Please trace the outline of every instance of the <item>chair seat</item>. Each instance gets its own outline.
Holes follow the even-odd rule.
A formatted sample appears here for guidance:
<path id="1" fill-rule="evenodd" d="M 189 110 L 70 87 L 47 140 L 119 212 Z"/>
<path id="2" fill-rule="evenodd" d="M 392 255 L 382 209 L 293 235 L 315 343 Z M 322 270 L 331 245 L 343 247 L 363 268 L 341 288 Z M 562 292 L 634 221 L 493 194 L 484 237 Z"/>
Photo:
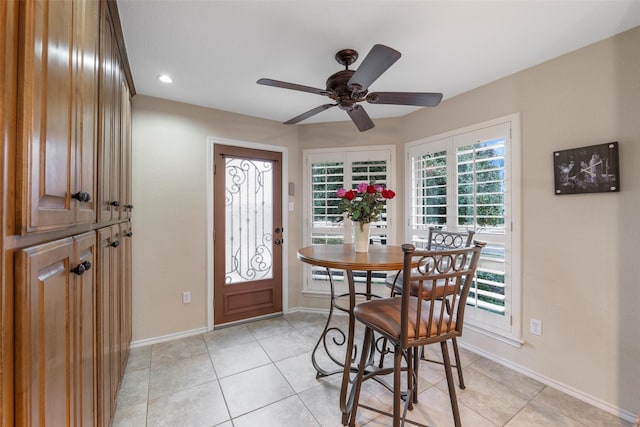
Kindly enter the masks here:
<path id="1" fill-rule="evenodd" d="M 395 297 L 375 300 L 364 302 L 356 305 L 353 312 L 356 319 L 365 324 L 387 335 L 389 339 L 396 340 L 400 340 L 401 326 L 401 310 L 402 298 Z M 446 334 L 455 330 L 455 320 L 449 323 L 449 318 L 445 313 L 442 325 L 449 325 L 447 330 L 438 331 L 439 316 L 435 314 L 432 320 L 431 331 L 427 332 L 427 325 L 429 321 L 429 314 L 430 303 L 427 301 L 422 301 L 419 330 L 420 336 L 416 336 L 416 325 L 418 302 L 418 298 L 410 296 L 409 311 L 408 339 L 414 340 Z"/>
<path id="2" fill-rule="evenodd" d="M 387 278 L 384 284 L 388 287 L 391 288 L 393 293 L 398 295 L 402 294 L 403 288 L 403 276 L 400 274 L 394 284 L 394 279 L 395 275 Z M 446 295 L 451 295 L 454 287 L 450 287 L 446 293 L 444 283 L 436 283 L 436 299 L 442 299 Z M 432 283 L 424 283 L 423 281 L 422 294 L 423 298 L 430 299 L 433 291 Z M 416 295 L 419 289 L 419 283 L 415 281 L 410 282 L 411 295 Z"/>

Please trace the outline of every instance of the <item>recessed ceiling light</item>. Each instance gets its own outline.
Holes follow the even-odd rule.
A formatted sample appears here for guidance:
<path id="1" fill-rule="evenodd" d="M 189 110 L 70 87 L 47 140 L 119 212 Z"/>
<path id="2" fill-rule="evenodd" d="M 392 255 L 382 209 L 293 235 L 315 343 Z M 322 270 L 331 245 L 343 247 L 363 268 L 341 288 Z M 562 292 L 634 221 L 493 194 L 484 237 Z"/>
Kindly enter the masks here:
<path id="1" fill-rule="evenodd" d="M 157 76 L 157 78 L 158 80 L 164 83 L 172 83 L 173 81 L 171 77 L 169 75 L 165 74 L 161 74 Z"/>

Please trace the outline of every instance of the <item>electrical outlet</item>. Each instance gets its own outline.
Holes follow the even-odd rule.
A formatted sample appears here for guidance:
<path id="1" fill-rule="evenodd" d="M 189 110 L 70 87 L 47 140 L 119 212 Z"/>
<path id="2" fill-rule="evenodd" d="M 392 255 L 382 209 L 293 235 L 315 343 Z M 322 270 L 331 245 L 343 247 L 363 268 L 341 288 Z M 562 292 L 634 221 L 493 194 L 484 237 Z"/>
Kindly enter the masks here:
<path id="1" fill-rule="evenodd" d="M 187 304 L 191 302 L 191 292 L 189 291 L 185 291 L 187 292 L 183 292 L 182 296 L 182 300 L 183 304 Z"/>
<path id="2" fill-rule="evenodd" d="M 535 319 L 531 318 L 530 321 L 530 332 L 535 335 L 541 336 L 542 334 L 542 321 Z"/>

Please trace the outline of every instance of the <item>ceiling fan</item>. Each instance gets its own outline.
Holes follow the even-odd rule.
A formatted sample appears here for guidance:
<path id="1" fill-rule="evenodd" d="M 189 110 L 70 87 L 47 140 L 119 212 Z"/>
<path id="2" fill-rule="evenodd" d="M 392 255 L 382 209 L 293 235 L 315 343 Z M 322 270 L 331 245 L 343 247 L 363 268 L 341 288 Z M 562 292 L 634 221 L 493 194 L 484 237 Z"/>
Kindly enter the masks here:
<path id="1" fill-rule="evenodd" d="M 402 92 L 368 92 L 368 87 L 400 58 L 400 52 L 381 44 L 375 44 L 356 71 L 347 68 L 358 59 L 358 51 L 351 49 L 344 49 L 336 53 L 335 60 L 346 68 L 333 74 L 327 79 L 326 89 L 322 89 L 265 78 L 259 79 L 258 84 L 312 93 L 329 97 L 335 102 L 318 106 L 287 121 L 283 124 L 295 124 L 323 111 L 336 106 L 346 111 L 357 128 L 362 132 L 373 128 L 374 124 L 364 108 L 359 103 L 366 101 L 372 104 L 387 104 L 436 107 L 444 96 L 440 93 Z"/>

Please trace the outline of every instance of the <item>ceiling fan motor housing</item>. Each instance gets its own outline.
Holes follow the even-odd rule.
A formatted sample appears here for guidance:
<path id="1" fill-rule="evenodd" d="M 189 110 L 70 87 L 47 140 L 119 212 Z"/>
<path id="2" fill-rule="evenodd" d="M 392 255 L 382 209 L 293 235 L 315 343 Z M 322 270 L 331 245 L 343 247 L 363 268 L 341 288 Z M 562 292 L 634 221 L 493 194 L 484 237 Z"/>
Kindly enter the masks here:
<path id="1" fill-rule="evenodd" d="M 342 70 L 335 73 L 328 78 L 326 84 L 326 90 L 330 93 L 329 97 L 335 100 L 340 108 L 344 110 L 351 110 L 355 104 L 361 100 L 366 93 L 359 93 L 348 86 L 348 83 L 351 77 L 355 72 L 354 70 Z"/>

